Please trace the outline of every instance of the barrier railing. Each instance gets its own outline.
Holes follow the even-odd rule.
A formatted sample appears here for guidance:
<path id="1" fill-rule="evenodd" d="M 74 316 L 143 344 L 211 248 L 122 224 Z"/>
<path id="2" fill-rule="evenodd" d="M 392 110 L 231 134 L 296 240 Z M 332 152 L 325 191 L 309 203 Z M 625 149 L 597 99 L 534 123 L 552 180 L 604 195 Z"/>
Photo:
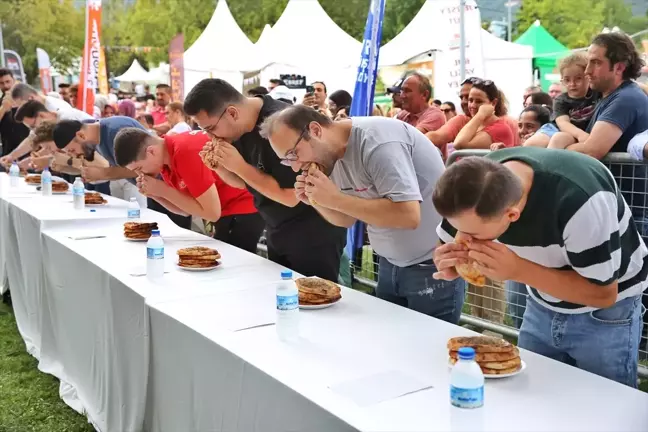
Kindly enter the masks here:
<path id="1" fill-rule="evenodd" d="M 526 306 L 527 294 L 525 285 L 514 282 L 490 282 L 484 287 L 475 287 L 468 285 L 464 306 L 460 322 L 484 330 L 488 330 L 506 336 L 515 338 L 519 337 L 519 329 Z M 634 160 L 627 153 L 610 153 L 601 161 L 610 169 L 634 215 L 635 221 L 645 241 L 648 245 L 648 165 Z M 367 291 L 376 290 L 379 271 L 378 257 L 372 250 L 365 232 L 364 244 L 350 260 L 355 288 L 361 286 Z M 648 311 L 644 316 L 643 330 L 641 335 L 639 376 L 648 379 Z M 447 159 L 447 167 L 461 157 L 484 156 L 490 152 L 484 150 L 463 150 L 453 152 Z M 262 238 L 258 250 L 260 255 L 267 256 L 267 249 Z M 648 294 L 644 294 L 644 305 L 648 304 Z"/>

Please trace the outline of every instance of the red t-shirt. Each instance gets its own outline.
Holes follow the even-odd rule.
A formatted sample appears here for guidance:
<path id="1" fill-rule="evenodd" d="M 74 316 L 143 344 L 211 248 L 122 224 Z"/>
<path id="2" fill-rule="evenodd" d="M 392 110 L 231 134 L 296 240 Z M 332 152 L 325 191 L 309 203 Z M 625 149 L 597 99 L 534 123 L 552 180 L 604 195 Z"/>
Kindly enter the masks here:
<path id="1" fill-rule="evenodd" d="M 484 127 L 482 131 L 487 133 L 491 138 L 493 143 L 503 143 L 507 147 L 512 147 L 515 145 L 514 136 L 508 121 L 505 117 L 503 117 L 488 125 Z"/>
<path id="2" fill-rule="evenodd" d="M 158 125 L 167 122 L 167 117 L 165 111 L 165 109 L 161 107 L 156 105 L 151 111 L 150 114 L 152 117 L 154 121 L 154 125 Z"/>
<path id="3" fill-rule="evenodd" d="M 204 165 L 199 153 L 210 139 L 207 134 L 201 131 L 193 131 L 175 135 L 165 136 L 164 140 L 170 157 L 170 165 L 164 167 L 161 173 L 164 182 L 173 188 L 196 198 L 201 197 L 212 185 L 216 186 L 221 203 L 221 216 L 257 213 L 252 196 L 246 189 L 240 189 L 229 186 L 213 171 Z"/>

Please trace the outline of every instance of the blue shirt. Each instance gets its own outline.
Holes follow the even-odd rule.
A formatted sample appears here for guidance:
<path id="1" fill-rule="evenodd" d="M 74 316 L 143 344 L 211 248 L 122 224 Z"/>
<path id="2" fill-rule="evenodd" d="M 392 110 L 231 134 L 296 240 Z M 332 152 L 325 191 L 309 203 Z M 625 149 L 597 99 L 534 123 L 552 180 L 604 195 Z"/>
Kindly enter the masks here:
<path id="1" fill-rule="evenodd" d="M 144 130 L 146 130 L 139 122 L 132 118 L 123 116 L 114 116 L 99 120 L 100 128 L 100 138 L 99 143 L 96 148 L 96 151 L 108 161 L 111 167 L 118 166 L 116 162 L 114 151 L 114 141 L 117 134 L 121 129 L 132 127 Z M 136 179 L 132 178 L 133 179 L 127 179 L 131 184 L 136 184 Z"/>
<path id="2" fill-rule="evenodd" d="M 626 152 L 629 141 L 636 135 L 648 129 L 648 97 L 635 82 L 626 81 L 608 96 L 600 100 L 591 119 L 587 129 L 589 134 L 597 121 L 602 121 L 613 124 L 619 128 L 622 132 L 621 136 L 611 149 L 610 152 Z"/>

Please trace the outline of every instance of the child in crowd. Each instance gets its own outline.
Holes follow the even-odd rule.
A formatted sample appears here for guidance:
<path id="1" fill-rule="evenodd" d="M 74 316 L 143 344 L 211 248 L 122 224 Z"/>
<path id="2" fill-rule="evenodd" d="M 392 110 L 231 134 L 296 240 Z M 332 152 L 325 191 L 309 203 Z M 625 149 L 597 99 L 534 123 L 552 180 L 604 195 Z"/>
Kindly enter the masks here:
<path id="1" fill-rule="evenodd" d="M 594 91 L 589 88 L 589 82 L 585 75 L 585 71 L 588 62 L 586 57 L 581 53 L 575 53 L 563 59 L 560 63 L 559 69 L 561 76 L 561 80 L 567 91 L 556 98 L 554 102 L 554 121 L 546 124 L 532 137 L 526 141 L 525 146 L 533 146 L 563 149 L 572 144 L 585 141 L 590 135 L 585 131 L 594 112 L 596 104 L 601 97 L 600 93 Z"/>

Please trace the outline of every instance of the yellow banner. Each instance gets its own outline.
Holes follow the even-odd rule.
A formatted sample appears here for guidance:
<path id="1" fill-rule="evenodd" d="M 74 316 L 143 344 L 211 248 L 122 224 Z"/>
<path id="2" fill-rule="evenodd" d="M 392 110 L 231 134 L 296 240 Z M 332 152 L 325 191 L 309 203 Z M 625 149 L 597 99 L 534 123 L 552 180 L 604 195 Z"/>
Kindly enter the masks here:
<path id="1" fill-rule="evenodd" d="M 100 49 L 100 53 L 98 69 L 98 79 L 99 93 L 102 94 L 107 95 L 109 91 L 109 87 L 107 73 L 106 60 L 104 47 L 102 46 Z"/>

